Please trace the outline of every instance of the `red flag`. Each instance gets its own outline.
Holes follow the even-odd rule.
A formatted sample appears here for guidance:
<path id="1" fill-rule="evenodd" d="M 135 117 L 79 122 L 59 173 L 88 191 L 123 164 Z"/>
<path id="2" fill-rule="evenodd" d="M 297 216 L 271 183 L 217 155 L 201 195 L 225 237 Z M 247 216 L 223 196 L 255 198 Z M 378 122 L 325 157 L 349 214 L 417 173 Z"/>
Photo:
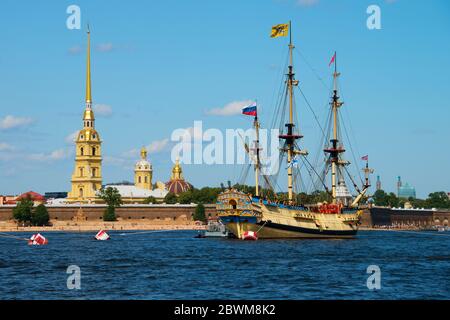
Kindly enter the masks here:
<path id="1" fill-rule="evenodd" d="M 366 156 L 361 157 L 361 160 L 368 161 L 368 155 L 364 155 Z"/>
<path id="2" fill-rule="evenodd" d="M 335 52 L 331 59 L 329 63 L 329 67 L 335 60 L 336 56 L 336 52 Z"/>

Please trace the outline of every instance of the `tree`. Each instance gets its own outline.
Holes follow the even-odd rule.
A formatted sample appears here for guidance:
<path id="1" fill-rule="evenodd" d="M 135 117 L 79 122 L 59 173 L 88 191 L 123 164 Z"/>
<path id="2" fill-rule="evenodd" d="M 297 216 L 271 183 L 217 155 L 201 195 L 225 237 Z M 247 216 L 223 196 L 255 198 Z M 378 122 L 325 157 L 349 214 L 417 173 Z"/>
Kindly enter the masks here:
<path id="1" fill-rule="evenodd" d="M 105 210 L 103 216 L 103 220 L 106 221 L 116 221 L 115 208 L 110 206 L 108 206 Z"/>
<path id="2" fill-rule="evenodd" d="M 107 207 L 104 213 L 103 218 L 104 221 L 116 221 L 115 208 L 121 206 L 122 202 L 121 196 L 117 188 L 111 187 L 105 188 L 107 189 L 102 188 L 100 191 L 99 197 L 105 201 L 107 205 Z"/>
<path id="3" fill-rule="evenodd" d="M 37 226 L 43 226 L 48 225 L 50 219 L 49 216 L 48 211 L 45 205 L 43 204 L 39 204 L 32 215 L 31 221 L 32 225 Z"/>
<path id="4" fill-rule="evenodd" d="M 144 200 L 143 203 L 146 204 L 155 204 L 157 203 L 157 199 L 155 197 L 151 196 L 150 196 Z"/>
<path id="5" fill-rule="evenodd" d="M 205 208 L 203 204 L 198 204 L 196 207 L 193 217 L 193 218 L 196 222 L 197 220 L 199 221 L 206 222 Z"/>
<path id="6" fill-rule="evenodd" d="M 30 197 L 28 195 L 28 197 L 21 199 L 13 210 L 13 215 L 14 219 L 18 221 L 20 223 L 31 223 L 33 206 L 34 204 Z"/>
<path id="7" fill-rule="evenodd" d="M 102 188 L 100 191 L 99 196 L 102 200 L 104 200 L 107 205 L 114 208 L 119 207 L 122 203 L 121 195 L 120 194 L 117 188 L 113 187 L 107 187 L 106 189 Z"/>
<path id="8" fill-rule="evenodd" d="M 388 204 L 388 196 L 384 190 L 377 190 L 373 195 L 374 204 L 377 206 L 387 206 Z"/>
<path id="9" fill-rule="evenodd" d="M 170 192 L 165 196 L 164 201 L 167 204 L 176 204 L 178 201 L 176 194 Z"/>
<path id="10" fill-rule="evenodd" d="M 436 192 L 430 193 L 427 199 L 426 200 L 427 206 L 430 208 L 441 208 L 439 209 L 446 208 L 450 208 L 450 202 L 447 193 L 443 191 L 439 191 L 441 192 Z"/>
<path id="11" fill-rule="evenodd" d="M 180 194 L 179 194 L 178 198 L 178 202 L 181 204 L 189 204 L 193 202 L 194 202 L 193 195 L 194 191 L 193 190 L 189 190 Z"/>

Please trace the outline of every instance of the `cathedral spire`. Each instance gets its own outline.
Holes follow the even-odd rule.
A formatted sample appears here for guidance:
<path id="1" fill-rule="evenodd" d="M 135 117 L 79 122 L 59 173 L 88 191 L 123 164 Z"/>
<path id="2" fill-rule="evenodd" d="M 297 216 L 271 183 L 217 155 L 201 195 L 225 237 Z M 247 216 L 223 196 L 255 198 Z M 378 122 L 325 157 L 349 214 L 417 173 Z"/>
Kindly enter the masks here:
<path id="1" fill-rule="evenodd" d="M 95 128 L 95 120 L 94 113 L 92 109 L 91 83 L 91 79 L 90 56 L 90 29 L 88 24 L 87 29 L 87 49 L 86 72 L 86 106 L 83 117 L 84 128 Z"/>
<path id="2" fill-rule="evenodd" d="M 86 76 L 86 103 L 89 108 L 92 102 L 91 89 L 91 79 L 90 60 L 90 33 L 89 24 L 87 27 L 87 57 Z"/>

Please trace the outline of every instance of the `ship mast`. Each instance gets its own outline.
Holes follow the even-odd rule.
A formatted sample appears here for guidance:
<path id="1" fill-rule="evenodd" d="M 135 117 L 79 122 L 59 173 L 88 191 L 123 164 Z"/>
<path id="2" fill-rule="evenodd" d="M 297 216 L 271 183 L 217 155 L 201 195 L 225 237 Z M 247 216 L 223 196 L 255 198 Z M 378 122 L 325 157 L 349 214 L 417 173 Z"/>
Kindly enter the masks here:
<path id="1" fill-rule="evenodd" d="M 337 90 L 337 78 L 339 77 L 340 73 L 337 72 L 337 62 L 336 51 L 334 54 L 334 62 L 333 85 L 333 94 L 331 104 L 332 109 L 333 129 L 333 135 L 331 140 L 330 138 L 331 147 L 324 149 L 325 152 L 330 154 L 331 170 L 332 194 L 332 202 L 336 204 L 337 188 L 337 176 L 338 166 L 341 165 L 339 158 L 339 154 L 345 152 L 342 146 L 338 146 L 338 110 L 343 104 L 343 102 L 340 102 Z"/>
<path id="2" fill-rule="evenodd" d="M 255 196 L 259 198 L 259 175 L 260 157 L 259 138 L 259 124 L 257 115 L 255 115 L 254 121 L 254 125 L 256 133 L 255 147 L 256 155 L 255 174 Z"/>
<path id="3" fill-rule="evenodd" d="M 288 47 L 289 47 L 289 62 L 287 78 L 286 83 L 287 83 L 289 99 L 289 118 L 288 123 L 284 124 L 287 128 L 287 134 L 283 134 L 278 137 L 286 141 L 286 148 L 283 149 L 283 151 L 287 152 L 287 160 L 288 166 L 287 170 L 288 178 L 288 199 L 290 204 L 294 203 L 293 190 L 293 172 L 292 163 L 293 159 L 296 154 L 303 154 L 303 152 L 294 149 L 295 141 L 303 136 L 296 134 L 294 134 L 293 129 L 295 125 L 293 117 L 293 88 L 298 85 L 298 80 L 294 79 L 295 74 L 293 71 L 293 50 L 295 47 L 292 42 L 292 35 L 291 20 L 289 26 L 290 39 Z"/>

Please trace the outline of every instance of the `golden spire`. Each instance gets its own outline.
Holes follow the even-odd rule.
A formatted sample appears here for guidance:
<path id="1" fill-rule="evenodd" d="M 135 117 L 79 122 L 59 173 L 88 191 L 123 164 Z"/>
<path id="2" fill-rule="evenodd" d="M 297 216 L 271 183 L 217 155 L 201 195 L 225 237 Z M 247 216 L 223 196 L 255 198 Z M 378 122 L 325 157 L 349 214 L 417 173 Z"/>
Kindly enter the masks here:
<path id="1" fill-rule="evenodd" d="M 183 179 L 182 175 L 182 171 L 181 167 L 179 163 L 179 157 L 178 159 L 177 157 L 176 162 L 172 170 L 172 180 L 181 180 Z"/>
<path id="2" fill-rule="evenodd" d="M 95 121 L 94 114 L 92 108 L 91 85 L 91 79 L 90 56 L 90 33 L 89 24 L 87 27 L 87 52 L 86 75 L 86 108 L 83 115 L 84 125 L 85 128 L 94 128 L 94 119 Z"/>
<path id="3" fill-rule="evenodd" d="M 90 60 L 90 33 L 89 24 L 87 27 L 87 60 L 86 79 L 86 102 L 88 103 L 92 103 L 91 90 L 91 79 Z"/>
<path id="4" fill-rule="evenodd" d="M 147 158 L 147 151 L 145 147 L 142 147 L 141 150 L 140 155 L 141 153 L 141 158 L 144 160 L 148 159 Z"/>

